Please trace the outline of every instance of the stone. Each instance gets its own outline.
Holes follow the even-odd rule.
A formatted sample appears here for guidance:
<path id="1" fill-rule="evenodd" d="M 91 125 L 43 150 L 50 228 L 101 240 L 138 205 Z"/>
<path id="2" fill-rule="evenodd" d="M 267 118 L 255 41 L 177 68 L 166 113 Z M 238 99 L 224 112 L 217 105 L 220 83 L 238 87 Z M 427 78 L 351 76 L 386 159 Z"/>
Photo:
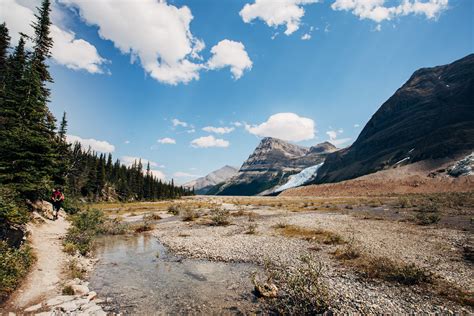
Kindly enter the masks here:
<path id="1" fill-rule="evenodd" d="M 61 295 L 51 299 L 46 302 L 46 305 L 50 306 L 54 306 L 65 303 L 66 302 L 72 301 L 74 298 L 74 296 Z"/>
<path id="2" fill-rule="evenodd" d="M 62 311 L 66 312 L 70 312 L 74 311 L 78 309 L 78 305 L 73 301 L 70 301 L 62 304 L 58 306 Z"/>
<path id="3" fill-rule="evenodd" d="M 92 291 L 88 293 L 87 298 L 89 301 L 92 300 L 93 300 L 97 297 L 97 293 L 94 291 Z"/>
<path id="4" fill-rule="evenodd" d="M 77 284 L 73 284 L 72 287 L 74 291 L 77 295 L 84 295 L 89 293 L 89 288 L 85 285 Z"/>
<path id="5" fill-rule="evenodd" d="M 37 311 L 43 307 L 42 303 L 40 303 L 29 307 L 24 310 L 24 312 L 28 313 L 32 312 L 36 312 Z"/>

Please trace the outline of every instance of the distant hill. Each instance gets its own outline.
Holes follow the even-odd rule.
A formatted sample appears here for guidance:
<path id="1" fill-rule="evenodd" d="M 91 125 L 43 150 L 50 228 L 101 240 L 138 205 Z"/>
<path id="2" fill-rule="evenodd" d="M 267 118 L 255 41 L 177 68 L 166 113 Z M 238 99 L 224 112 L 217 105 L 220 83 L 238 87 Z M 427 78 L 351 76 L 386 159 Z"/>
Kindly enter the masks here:
<path id="1" fill-rule="evenodd" d="M 218 184 L 226 181 L 235 175 L 238 171 L 238 168 L 227 165 L 223 167 L 210 173 L 204 177 L 199 178 L 189 182 L 183 185 L 185 187 L 190 189 L 194 188 L 196 194 L 206 194 L 213 187 Z"/>
<path id="2" fill-rule="evenodd" d="M 220 195 L 255 195 L 266 191 L 271 192 L 271 189 L 283 184 L 288 180 L 289 176 L 296 174 L 307 168 L 323 162 L 327 154 L 338 150 L 335 146 L 327 142 L 308 148 L 292 144 L 276 138 L 266 137 L 260 143 L 249 157 L 244 163 L 236 175 L 227 181 L 215 187 L 209 193 Z"/>
<path id="3" fill-rule="evenodd" d="M 327 158 L 313 182 L 318 184 L 336 182 L 354 178 L 396 166 L 408 164 L 423 160 L 453 157 L 472 152 L 474 148 L 474 53 L 450 64 L 431 68 L 424 68 L 417 70 L 405 84 L 394 93 L 379 109 L 368 122 L 355 142 L 349 147 L 331 154 Z"/>

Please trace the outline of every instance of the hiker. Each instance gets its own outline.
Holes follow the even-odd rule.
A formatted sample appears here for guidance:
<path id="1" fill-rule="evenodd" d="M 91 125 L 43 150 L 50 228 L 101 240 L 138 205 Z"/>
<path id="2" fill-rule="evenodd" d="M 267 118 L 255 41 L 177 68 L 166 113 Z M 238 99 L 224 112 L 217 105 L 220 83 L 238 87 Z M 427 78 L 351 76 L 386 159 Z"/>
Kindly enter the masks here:
<path id="1" fill-rule="evenodd" d="M 54 220 L 58 219 L 58 214 L 61 207 L 62 203 L 64 200 L 64 196 L 60 190 L 59 188 L 55 188 L 55 189 L 51 197 L 53 206 L 53 218 Z"/>

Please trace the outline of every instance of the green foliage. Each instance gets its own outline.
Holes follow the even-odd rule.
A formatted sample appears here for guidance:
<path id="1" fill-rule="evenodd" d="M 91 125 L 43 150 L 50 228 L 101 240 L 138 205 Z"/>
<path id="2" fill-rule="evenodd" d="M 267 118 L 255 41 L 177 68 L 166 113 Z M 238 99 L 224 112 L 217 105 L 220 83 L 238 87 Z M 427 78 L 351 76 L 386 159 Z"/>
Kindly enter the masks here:
<path id="1" fill-rule="evenodd" d="M 105 217 L 103 213 L 98 210 L 93 209 L 81 211 L 71 217 L 71 226 L 69 229 L 65 239 L 65 244 L 69 243 L 75 246 L 76 250 L 78 250 L 80 254 L 85 255 L 91 251 L 94 237 L 98 235 L 102 232 L 102 225 L 105 221 Z"/>
<path id="2" fill-rule="evenodd" d="M 16 289 L 20 282 L 27 274 L 31 265 L 35 261 L 31 248 L 27 245 L 22 245 L 19 249 L 9 248 L 5 241 L 0 241 L 0 303 L 4 301 L 8 296 L 11 293 Z"/>
<path id="3" fill-rule="evenodd" d="M 25 224 L 29 218 L 28 213 L 26 209 L 18 206 L 12 200 L 8 198 L 8 191 L 0 190 L 0 226 L 4 226 L 19 225 Z"/>

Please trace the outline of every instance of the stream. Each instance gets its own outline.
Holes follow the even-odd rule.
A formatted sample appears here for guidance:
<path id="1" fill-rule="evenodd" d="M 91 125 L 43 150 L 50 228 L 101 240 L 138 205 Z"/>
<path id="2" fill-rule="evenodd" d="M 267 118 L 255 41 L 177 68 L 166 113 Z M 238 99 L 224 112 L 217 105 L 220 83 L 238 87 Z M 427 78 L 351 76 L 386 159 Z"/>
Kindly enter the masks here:
<path id="1" fill-rule="evenodd" d="M 255 265 L 243 263 L 226 263 L 203 260 L 181 258 L 173 255 L 161 244 L 157 238 L 147 234 L 138 235 L 109 236 L 99 239 L 96 250 L 96 256 L 99 260 L 89 279 L 91 289 L 97 292 L 100 298 L 106 299 L 108 311 L 129 314 L 241 314 L 259 313 L 260 307 L 257 300 L 252 293 L 253 288 L 250 278 L 252 272 L 258 269 Z"/>

